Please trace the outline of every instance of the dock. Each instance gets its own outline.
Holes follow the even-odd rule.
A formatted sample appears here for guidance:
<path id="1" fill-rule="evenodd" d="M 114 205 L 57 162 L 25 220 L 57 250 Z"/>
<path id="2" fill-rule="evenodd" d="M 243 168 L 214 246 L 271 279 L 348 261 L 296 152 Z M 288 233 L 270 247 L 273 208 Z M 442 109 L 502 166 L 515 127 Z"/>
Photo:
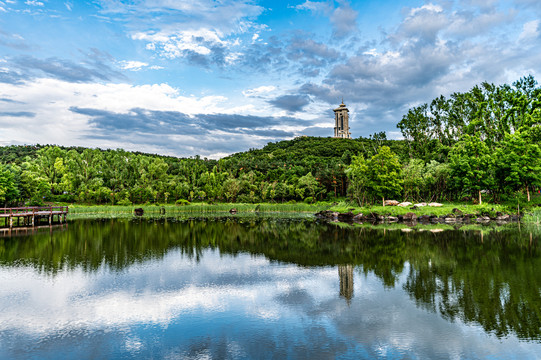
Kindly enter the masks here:
<path id="1" fill-rule="evenodd" d="M 49 226 L 56 222 L 61 224 L 66 221 L 68 213 L 68 206 L 49 206 L 47 207 L 28 207 L 6 208 L 0 208 L 0 226 L 8 227 L 11 228 L 20 226 L 31 227 L 37 226 L 43 223 L 43 218 L 47 221 Z"/>

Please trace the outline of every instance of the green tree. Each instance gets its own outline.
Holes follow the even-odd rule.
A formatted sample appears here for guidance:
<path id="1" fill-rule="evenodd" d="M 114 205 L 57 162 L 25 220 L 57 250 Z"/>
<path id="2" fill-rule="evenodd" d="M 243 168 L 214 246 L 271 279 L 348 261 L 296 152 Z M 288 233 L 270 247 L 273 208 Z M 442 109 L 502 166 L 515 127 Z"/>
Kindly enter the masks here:
<path id="1" fill-rule="evenodd" d="M 15 179 L 14 174 L 10 171 L 9 167 L 4 165 L 0 164 L 0 203 L 4 204 L 18 200 L 19 193 Z"/>
<path id="2" fill-rule="evenodd" d="M 491 189 L 494 183 L 493 170 L 494 161 L 491 155 L 491 152 L 487 145 L 477 136 L 472 136 L 465 134 L 462 139 L 453 146 L 450 153 L 450 162 L 451 174 L 455 187 L 460 190 L 464 190 L 468 192 L 474 197 L 477 192 L 479 204 L 482 204 L 481 191 Z"/>
<path id="3" fill-rule="evenodd" d="M 379 150 L 377 154 L 372 157 L 368 165 L 368 170 L 370 185 L 370 187 L 374 195 L 381 198 L 384 206 L 386 196 L 387 197 L 395 196 L 401 193 L 403 181 L 401 175 L 401 171 L 402 167 L 397 156 L 392 152 L 388 146 L 382 146 Z"/>
<path id="4" fill-rule="evenodd" d="M 512 134 L 507 134 L 501 145 L 497 150 L 496 157 L 498 160 L 496 163 L 496 171 L 497 177 L 500 181 L 500 187 L 508 188 L 513 191 L 523 188 L 526 190 L 528 202 L 530 199 L 530 186 L 541 186 L 541 150 L 538 144 L 532 142 L 527 133 L 519 132 Z"/>
<path id="5" fill-rule="evenodd" d="M 359 205 L 363 206 L 365 201 L 367 191 L 369 187 L 368 168 L 368 163 L 362 155 L 357 156 L 353 156 L 351 163 L 345 171 L 349 181 L 348 188 L 348 193 L 350 197 L 356 201 Z"/>
<path id="6" fill-rule="evenodd" d="M 305 197 L 314 197 L 316 193 L 318 190 L 319 186 L 318 182 L 312 174 L 313 173 L 309 172 L 307 174 L 299 178 L 297 185 L 298 189 L 304 189 L 303 192 L 303 196 L 301 196 L 302 200 Z"/>

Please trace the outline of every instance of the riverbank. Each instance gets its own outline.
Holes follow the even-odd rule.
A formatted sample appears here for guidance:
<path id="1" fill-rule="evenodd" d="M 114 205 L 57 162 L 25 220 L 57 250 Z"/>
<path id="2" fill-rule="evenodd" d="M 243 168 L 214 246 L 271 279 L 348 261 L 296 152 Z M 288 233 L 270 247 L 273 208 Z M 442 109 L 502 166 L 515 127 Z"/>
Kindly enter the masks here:
<path id="1" fill-rule="evenodd" d="M 423 206 L 415 208 L 409 207 L 385 206 L 355 207 L 344 202 L 336 203 L 328 203 L 322 202 L 314 204 L 294 203 L 263 203 L 255 204 L 221 203 L 217 204 L 197 203 L 182 206 L 170 204 L 164 205 L 132 205 L 128 206 L 112 205 L 70 205 L 70 215 L 76 215 L 77 217 L 122 214 L 134 214 L 134 209 L 141 208 L 144 214 L 169 215 L 175 214 L 228 213 L 296 213 L 319 214 L 320 218 L 336 219 L 340 221 L 361 221 L 366 222 L 383 221 L 394 222 L 415 220 L 420 222 L 435 223 L 473 222 L 501 221 L 515 221 L 519 220 L 530 223 L 541 223 L 541 208 L 537 207 L 519 213 L 510 211 L 509 207 L 498 204 L 473 205 L 469 204 L 444 204 L 440 207 Z"/>

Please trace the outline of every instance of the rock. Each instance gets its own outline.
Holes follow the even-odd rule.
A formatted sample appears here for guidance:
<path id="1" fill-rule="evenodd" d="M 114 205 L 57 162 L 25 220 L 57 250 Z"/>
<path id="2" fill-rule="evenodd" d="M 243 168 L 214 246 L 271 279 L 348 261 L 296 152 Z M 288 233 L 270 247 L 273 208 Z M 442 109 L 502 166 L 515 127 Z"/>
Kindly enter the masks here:
<path id="1" fill-rule="evenodd" d="M 414 204 L 414 206 L 418 207 L 422 207 L 427 206 L 427 203 L 423 202 L 422 203 Z"/>
<path id="2" fill-rule="evenodd" d="M 414 213 L 410 212 L 403 215 L 403 220 L 406 221 L 412 221 L 417 219 L 417 215 Z"/>
<path id="3" fill-rule="evenodd" d="M 443 204 L 434 202 L 432 202 L 428 204 L 428 206 L 433 207 L 439 207 L 443 206 Z"/>
<path id="4" fill-rule="evenodd" d="M 337 218 L 338 214 L 337 212 L 333 212 L 328 210 L 324 211 L 320 211 L 320 212 L 315 214 L 316 217 L 320 219 L 327 219 L 331 220 Z"/>
<path id="5" fill-rule="evenodd" d="M 510 216 L 507 214 L 503 214 L 501 215 L 496 217 L 496 220 L 501 221 L 508 221 L 510 220 Z"/>
<path id="6" fill-rule="evenodd" d="M 435 233 L 443 232 L 445 230 L 443 229 L 430 229 L 430 232 Z"/>
<path id="7" fill-rule="evenodd" d="M 143 208 L 138 208 L 134 209 L 134 214 L 137 216 L 141 216 L 145 213 L 144 212 Z"/>
<path id="8" fill-rule="evenodd" d="M 398 217 L 390 216 L 386 219 L 390 222 L 397 222 L 399 221 Z"/>
<path id="9" fill-rule="evenodd" d="M 452 209 L 452 213 L 456 215 L 463 215 L 463 212 L 457 208 L 453 208 L 455 209 Z"/>
<path id="10" fill-rule="evenodd" d="M 490 220 L 490 218 L 486 216 L 481 216 L 483 217 L 479 217 L 475 220 L 478 222 L 489 222 Z"/>
<path id="11" fill-rule="evenodd" d="M 410 228 L 404 228 L 400 230 L 403 232 L 410 232 L 413 230 Z"/>
<path id="12" fill-rule="evenodd" d="M 354 214 L 350 211 L 346 213 L 338 213 L 337 217 L 339 221 L 352 221 L 354 216 Z"/>
<path id="13" fill-rule="evenodd" d="M 232 214 L 236 214 L 237 213 L 237 209 L 235 208 L 233 208 L 228 211 Z"/>
<path id="14" fill-rule="evenodd" d="M 404 202 L 400 203 L 396 206 L 405 207 L 412 205 L 412 203 L 410 202 Z"/>
<path id="15" fill-rule="evenodd" d="M 395 200 L 385 200 L 384 202 L 384 206 L 395 206 L 399 205 L 399 202 Z"/>
<path id="16" fill-rule="evenodd" d="M 417 206 L 413 206 L 409 209 L 413 210 L 417 209 Z"/>
<path id="17" fill-rule="evenodd" d="M 359 213 L 354 216 L 352 220 L 358 222 L 362 222 L 364 218 L 363 214 L 361 213 Z"/>
<path id="18" fill-rule="evenodd" d="M 367 220 L 372 221 L 376 221 L 378 219 L 379 215 L 380 214 L 375 213 L 371 213 L 369 214 L 364 218 Z"/>
<path id="19" fill-rule="evenodd" d="M 422 215 L 418 217 L 417 220 L 421 222 L 426 222 L 430 221 L 430 216 L 428 215 Z"/>
<path id="20" fill-rule="evenodd" d="M 457 221 L 458 220 L 454 217 L 446 217 L 445 220 L 446 223 L 452 223 Z"/>

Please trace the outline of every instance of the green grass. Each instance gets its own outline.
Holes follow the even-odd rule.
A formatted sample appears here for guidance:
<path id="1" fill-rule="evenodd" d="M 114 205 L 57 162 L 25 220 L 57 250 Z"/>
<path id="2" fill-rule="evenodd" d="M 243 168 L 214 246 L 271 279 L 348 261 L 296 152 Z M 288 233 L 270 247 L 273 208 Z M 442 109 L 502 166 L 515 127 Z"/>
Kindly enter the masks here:
<path id="1" fill-rule="evenodd" d="M 69 207 L 70 215 L 101 214 L 105 215 L 118 214 L 133 214 L 135 208 L 142 208 L 145 214 L 160 214 L 162 208 L 165 209 L 165 214 L 208 213 L 227 213 L 232 209 L 236 209 L 238 213 L 257 213 L 255 212 L 269 213 L 273 212 L 280 213 L 315 213 L 321 210 L 327 209 L 331 206 L 325 203 L 315 204 L 306 204 L 302 203 L 290 204 L 272 204 L 268 203 L 256 204 L 222 204 L 224 203 L 216 204 L 194 203 L 186 206 L 169 205 L 133 205 L 129 206 L 111 205 L 95 205 L 91 206 L 79 205 L 72 205 Z"/>
<path id="2" fill-rule="evenodd" d="M 536 208 L 531 211 L 524 216 L 524 221 L 529 223 L 538 224 L 538 225 L 541 224 L 541 208 Z"/>
<path id="3" fill-rule="evenodd" d="M 515 213 L 517 209 L 512 209 L 505 205 L 493 204 L 474 205 L 470 204 L 445 203 L 442 207 L 420 207 L 413 210 L 408 207 L 386 206 L 372 206 L 358 207 L 343 201 L 335 205 L 325 202 L 320 202 L 315 204 L 295 203 L 263 203 L 257 204 L 223 203 L 214 204 L 200 203 L 193 203 L 189 205 L 181 206 L 171 204 L 163 205 L 132 205 L 128 206 L 114 205 L 69 205 L 69 212 L 76 217 L 95 216 L 102 215 L 106 217 L 113 217 L 117 215 L 132 215 L 135 208 L 143 208 L 146 215 L 160 215 L 160 209 L 164 207 L 166 215 L 183 214 L 206 214 L 227 213 L 234 208 L 239 213 L 308 213 L 312 214 L 324 210 L 329 210 L 343 213 L 351 211 L 355 214 L 361 213 L 365 214 L 374 213 L 393 216 L 402 215 L 412 212 L 418 216 L 425 215 L 434 215 L 439 216 L 451 214 L 453 209 L 457 208 L 464 214 L 484 215 L 493 216 L 498 212 L 509 214 Z M 535 208 L 526 214 L 523 220 L 528 223 L 541 223 L 541 208 Z"/>
<path id="4" fill-rule="evenodd" d="M 470 205 L 472 204 L 445 204 L 441 207 L 432 207 L 426 206 L 411 210 L 411 207 L 385 206 L 376 206 L 362 207 L 350 206 L 344 203 L 341 203 L 330 208 L 331 211 L 344 212 L 352 211 L 355 214 L 361 213 L 363 214 L 376 213 L 380 215 L 388 215 L 392 216 L 403 215 L 407 213 L 414 213 L 418 216 L 425 215 L 434 215 L 439 216 L 451 214 L 453 209 L 457 208 L 464 214 L 487 215 L 494 215 L 496 212 L 509 213 L 508 208 L 502 205 L 496 204 Z"/>

